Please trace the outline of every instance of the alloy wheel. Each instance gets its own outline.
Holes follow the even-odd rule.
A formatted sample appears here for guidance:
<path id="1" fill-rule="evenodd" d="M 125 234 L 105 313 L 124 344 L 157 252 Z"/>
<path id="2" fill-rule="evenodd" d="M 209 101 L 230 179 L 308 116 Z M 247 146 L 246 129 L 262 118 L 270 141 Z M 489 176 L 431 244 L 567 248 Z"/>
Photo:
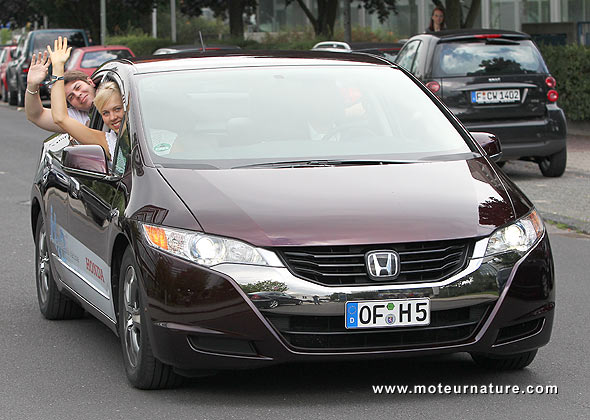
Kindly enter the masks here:
<path id="1" fill-rule="evenodd" d="M 39 249 L 38 258 L 38 263 L 37 267 L 38 273 L 38 284 L 39 294 L 42 304 L 46 304 L 48 298 L 49 292 L 50 273 L 49 258 L 48 250 L 46 244 L 46 235 L 43 230 L 39 236 L 38 251 Z"/>
<path id="2" fill-rule="evenodd" d="M 139 354 L 141 347 L 141 318 L 139 300 L 139 292 L 135 270 L 133 266 L 128 266 L 125 274 L 124 287 L 124 295 L 125 329 L 124 333 L 125 347 L 128 359 L 131 366 L 136 367 L 139 359 Z"/>

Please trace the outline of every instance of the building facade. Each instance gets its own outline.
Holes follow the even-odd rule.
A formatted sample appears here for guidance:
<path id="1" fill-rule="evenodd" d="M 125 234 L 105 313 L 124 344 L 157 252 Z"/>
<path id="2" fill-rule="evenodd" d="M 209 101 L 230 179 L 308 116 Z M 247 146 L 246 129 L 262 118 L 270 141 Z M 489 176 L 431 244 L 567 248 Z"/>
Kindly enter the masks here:
<path id="1" fill-rule="evenodd" d="M 571 22 L 574 26 L 582 22 L 590 22 L 590 0 L 481 0 L 480 12 L 474 26 L 482 28 L 521 30 L 526 24 Z M 363 7 L 363 2 L 353 1 L 351 17 L 352 26 L 368 27 L 374 30 L 379 30 L 389 32 L 400 38 L 405 38 L 424 31 L 428 25 L 434 4 L 431 0 L 397 0 L 398 15 L 392 14 L 384 23 L 380 23 L 376 15 L 368 14 Z M 275 32 L 302 29 L 311 25 L 297 3 L 293 1 L 287 6 L 285 0 L 259 0 L 259 5 L 256 22 L 258 31 L 267 32 Z M 306 4 L 315 14 L 317 5 L 317 0 L 305 0 Z M 472 0 L 461 0 L 465 16 L 471 6 Z M 336 25 L 342 25 L 342 21 L 339 16 Z"/>

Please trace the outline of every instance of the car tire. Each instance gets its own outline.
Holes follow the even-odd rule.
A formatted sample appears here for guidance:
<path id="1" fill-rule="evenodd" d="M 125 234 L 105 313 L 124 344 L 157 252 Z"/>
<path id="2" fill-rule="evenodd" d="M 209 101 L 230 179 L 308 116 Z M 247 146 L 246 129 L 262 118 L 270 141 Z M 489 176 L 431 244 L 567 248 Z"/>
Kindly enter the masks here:
<path id="1" fill-rule="evenodd" d="M 40 213 L 37 220 L 35 236 L 35 251 L 36 285 L 38 300 L 40 311 L 45 318 L 52 320 L 75 319 L 83 317 L 84 313 L 84 309 L 59 291 L 52 274 L 49 252 L 49 245 L 43 218 Z"/>
<path id="2" fill-rule="evenodd" d="M 174 372 L 172 367 L 161 362 L 155 358 L 152 352 L 149 336 L 146 325 L 147 324 L 146 313 L 143 308 L 141 291 L 139 281 L 137 265 L 130 247 L 128 247 L 123 256 L 119 276 L 119 330 L 125 368 L 128 379 L 134 387 L 141 389 L 161 389 L 172 388 L 180 385 L 183 378 Z"/>
<path id="3" fill-rule="evenodd" d="M 522 369 L 531 364 L 537 353 L 536 348 L 535 350 L 508 356 L 491 356 L 483 354 L 478 354 L 474 353 L 470 355 L 476 364 L 481 367 L 492 370 L 517 370 Z"/>
<path id="4" fill-rule="evenodd" d="M 273 309 L 279 306 L 279 302 L 278 301 L 273 299 L 274 300 L 271 300 L 269 304 L 269 308 Z"/>
<path id="5" fill-rule="evenodd" d="M 24 107 L 24 102 L 25 90 L 23 90 L 19 88 L 17 88 L 17 96 L 16 102 L 17 107 Z"/>
<path id="6" fill-rule="evenodd" d="M 538 164 L 540 169 L 542 173 L 545 177 L 558 177 L 562 176 L 565 171 L 567 162 L 567 149 L 565 148 L 560 151 L 554 154 L 541 159 Z"/>
<path id="7" fill-rule="evenodd" d="M 10 89 L 10 87 L 8 87 L 8 101 L 9 105 L 13 105 L 13 106 L 17 104 L 16 92 L 15 91 Z"/>

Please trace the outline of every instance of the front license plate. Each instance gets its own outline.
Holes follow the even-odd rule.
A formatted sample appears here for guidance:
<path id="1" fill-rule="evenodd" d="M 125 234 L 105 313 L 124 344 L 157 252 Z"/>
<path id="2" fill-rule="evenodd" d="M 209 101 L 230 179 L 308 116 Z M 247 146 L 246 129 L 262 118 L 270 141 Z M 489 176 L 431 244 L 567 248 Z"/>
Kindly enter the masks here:
<path id="1" fill-rule="evenodd" d="M 430 324 L 430 299 L 426 298 L 419 298 L 415 299 L 402 299 L 375 301 L 352 301 L 346 303 L 346 329 L 371 328 L 421 326 Z"/>
<path id="2" fill-rule="evenodd" d="M 471 93 L 471 102 L 477 104 L 500 103 L 515 103 L 520 102 L 520 89 L 506 89 L 504 90 L 495 90 L 473 91 Z"/>

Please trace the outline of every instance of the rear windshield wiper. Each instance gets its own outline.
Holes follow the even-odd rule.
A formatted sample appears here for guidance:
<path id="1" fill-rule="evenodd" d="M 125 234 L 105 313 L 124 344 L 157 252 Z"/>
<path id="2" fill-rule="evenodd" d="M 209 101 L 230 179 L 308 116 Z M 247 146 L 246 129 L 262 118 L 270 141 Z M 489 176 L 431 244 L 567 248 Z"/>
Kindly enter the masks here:
<path id="1" fill-rule="evenodd" d="M 266 167 L 271 168 L 285 168 L 308 167 L 348 166 L 382 165 L 399 164 L 406 164 L 420 162 L 416 160 L 344 160 L 322 159 L 314 159 L 312 160 L 306 160 L 286 161 L 274 162 L 258 163 L 234 167 L 231 169 L 246 168 L 262 168 Z"/>

